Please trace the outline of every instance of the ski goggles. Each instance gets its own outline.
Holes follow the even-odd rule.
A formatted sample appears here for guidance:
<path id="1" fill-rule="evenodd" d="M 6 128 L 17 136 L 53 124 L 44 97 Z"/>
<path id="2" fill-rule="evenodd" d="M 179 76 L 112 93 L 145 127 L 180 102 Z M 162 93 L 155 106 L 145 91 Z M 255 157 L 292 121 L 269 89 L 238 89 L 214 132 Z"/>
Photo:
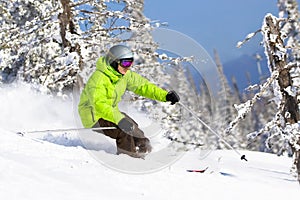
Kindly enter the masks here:
<path id="1" fill-rule="evenodd" d="M 123 60 L 119 60 L 121 61 L 119 62 L 122 67 L 125 68 L 129 68 L 133 63 L 134 62 L 133 59 L 121 59 Z"/>

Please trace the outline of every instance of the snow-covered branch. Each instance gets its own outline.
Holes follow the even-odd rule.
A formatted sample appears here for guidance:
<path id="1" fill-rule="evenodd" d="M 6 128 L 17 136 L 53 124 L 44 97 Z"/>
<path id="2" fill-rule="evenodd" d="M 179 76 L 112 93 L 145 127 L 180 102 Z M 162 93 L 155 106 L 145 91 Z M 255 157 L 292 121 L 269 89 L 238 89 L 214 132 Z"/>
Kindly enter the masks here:
<path id="1" fill-rule="evenodd" d="M 239 41 L 236 46 L 238 48 L 239 48 L 247 42 L 252 38 L 258 33 L 262 30 L 260 29 L 252 33 L 249 33 L 243 41 Z"/>
<path id="2" fill-rule="evenodd" d="M 243 119 L 244 119 L 247 114 L 248 113 L 252 110 L 251 109 L 257 100 L 259 100 L 264 93 L 268 90 L 270 85 L 274 82 L 274 80 L 278 78 L 279 74 L 279 72 L 278 71 L 274 71 L 271 75 L 271 77 L 267 79 L 267 80 L 261 87 L 259 92 L 255 94 L 253 98 L 240 105 L 234 105 L 238 113 L 237 117 L 232 121 L 226 129 L 225 132 L 226 134 L 230 134 L 237 124 Z"/>

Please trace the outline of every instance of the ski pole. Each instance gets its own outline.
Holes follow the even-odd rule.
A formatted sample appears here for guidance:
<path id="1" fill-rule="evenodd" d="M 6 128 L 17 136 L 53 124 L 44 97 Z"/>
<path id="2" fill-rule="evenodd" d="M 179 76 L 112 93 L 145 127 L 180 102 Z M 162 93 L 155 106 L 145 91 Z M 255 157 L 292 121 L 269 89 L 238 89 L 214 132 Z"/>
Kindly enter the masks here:
<path id="1" fill-rule="evenodd" d="M 26 133 L 35 133 L 52 132 L 58 132 L 69 131 L 73 131 L 90 130 L 94 130 L 92 131 L 101 130 L 107 130 L 116 129 L 116 127 L 98 127 L 96 128 L 73 128 L 61 129 L 57 129 L 41 130 L 29 131 L 25 131 L 17 132 L 17 134 L 24 135 Z"/>
<path id="2" fill-rule="evenodd" d="M 230 148 L 236 152 L 239 156 L 241 156 L 241 158 L 239 159 L 247 161 L 246 157 L 244 156 L 246 155 L 241 155 L 240 152 L 238 151 L 234 148 L 224 139 L 214 130 L 202 120 L 198 117 L 196 113 L 195 113 L 190 109 L 182 103 L 180 102 L 178 102 L 179 104 L 180 105 L 194 116 L 194 118 L 195 118 L 202 124 L 207 128 L 221 140 Z"/>

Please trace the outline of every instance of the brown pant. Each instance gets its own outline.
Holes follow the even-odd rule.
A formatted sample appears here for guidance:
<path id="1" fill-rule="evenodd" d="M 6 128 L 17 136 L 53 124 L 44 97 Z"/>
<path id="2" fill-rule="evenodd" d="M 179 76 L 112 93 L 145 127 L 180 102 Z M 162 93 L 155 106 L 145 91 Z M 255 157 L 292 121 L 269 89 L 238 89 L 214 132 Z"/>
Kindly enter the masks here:
<path id="1" fill-rule="evenodd" d="M 96 131 L 104 134 L 114 139 L 116 139 L 117 150 L 117 154 L 124 153 L 133 157 L 144 157 L 146 152 L 151 152 L 151 147 L 149 139 L 145 137 L 143 131 L 138 128 L 138 124 L 131 118 L 127 115 L 123 113 L 129 121 L 131 121 L 134 125 L 134 130 L 133 130 L 131 135 L 130 135 L 125 132 L 124 132 L 113 123 L 109 121 L 100 118 L 93 128 L 102 127 L 115 127 L 118 129 L 102 130 Z"/>

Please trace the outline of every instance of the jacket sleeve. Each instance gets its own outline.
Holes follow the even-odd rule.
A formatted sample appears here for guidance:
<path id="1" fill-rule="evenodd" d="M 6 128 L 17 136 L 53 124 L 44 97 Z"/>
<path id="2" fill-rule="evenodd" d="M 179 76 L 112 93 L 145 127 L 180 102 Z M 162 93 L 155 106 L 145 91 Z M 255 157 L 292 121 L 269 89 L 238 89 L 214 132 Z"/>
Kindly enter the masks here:
<path id="1" fill-rule="evenodd" d="M 96 113 L 93 113 L 96 119 L 94 120 L 98 120 L 98 118 L 102 118 L 113 123 L 118 124 L 121 119 L 125 117 L 119 110 L 117 105 L 114 105 L 114 98 L 110 97 L 106 88 L 105 83 L 99 82 L 99 80 L 98 80 L 88 88 L 89 97 L 90 102 L 93 102 L 94 112 Z"/>
<path id="2" fill-rule="evenodd" d="M 128 78 L 127 83 L 127 89 L 141 96 L 142 96 L 155 100 L 166 102 L 166 96 L 168 92 L 152 83 L 145 78 L 138 74 L 134 72 L 130 71 L 130 72 L 126 78 Z"/>

